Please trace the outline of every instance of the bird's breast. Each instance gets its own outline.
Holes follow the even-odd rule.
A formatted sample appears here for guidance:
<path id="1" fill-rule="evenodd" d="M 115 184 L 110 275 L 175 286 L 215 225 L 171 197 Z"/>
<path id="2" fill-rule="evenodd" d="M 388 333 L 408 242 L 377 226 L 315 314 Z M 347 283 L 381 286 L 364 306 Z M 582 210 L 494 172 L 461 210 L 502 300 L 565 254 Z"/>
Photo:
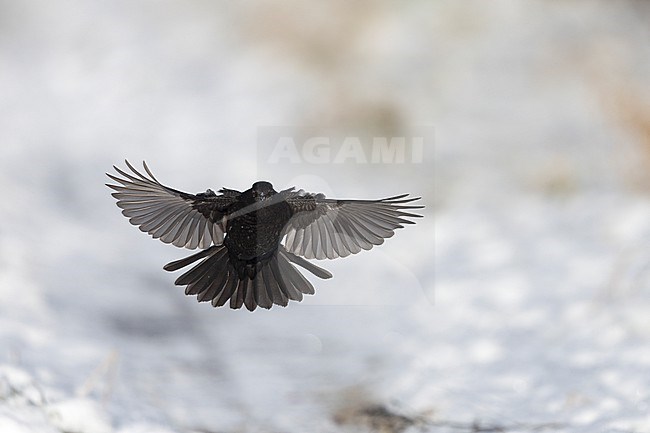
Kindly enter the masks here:
<path id="1" fill-rule="evenodd" d="M 287 203 L 279 203 L 258 208 L 255 207 L 248 212 L 241 213 L 235 217 L 228 219 L 226 245 L 232 254 L 235 254 L 237 258 L 244 260 L 250 260 L 270 254 L 276 250 L 280 242 L 283 230 L 290 217 L 290 212 Z"/>

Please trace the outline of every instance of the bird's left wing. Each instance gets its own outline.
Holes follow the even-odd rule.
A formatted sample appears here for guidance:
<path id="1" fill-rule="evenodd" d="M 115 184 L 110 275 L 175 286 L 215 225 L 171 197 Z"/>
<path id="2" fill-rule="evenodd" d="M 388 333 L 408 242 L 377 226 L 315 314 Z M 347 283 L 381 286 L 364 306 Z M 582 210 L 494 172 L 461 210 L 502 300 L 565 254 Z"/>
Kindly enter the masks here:
<path id="1" fill-rule="evenodd" d="M 312 194 L 301 191 L 282 191 L 294 214 L 285 229 L 285 248 L 291 252 L 309 259 L 332 259 L 358 253 L 362 250 L 370 250 L 373 246 L 382 244 L 386 238 L 393 236 L 395 230 L 413 222 L 408 219 L 422 216 L 405 211 L 424 207 L 409 204 L 417 199 L 405 194 L 378 200 L 344 200 L 328 199 L 322 194 Z"/>
<path id="2" fill-rule="evenodd" d="M 191 249 L 208 247 L 213 244 L 218 245 L 223 243 L 225 228 L 224 216 L 229 206 L 236 201 L 240 193 L 234 190 L 222 189 L 219 196 L 209 189 L 206 193 L 193 194 L 185 193 L 162 185 L 153 175 L 145 163 L 143 165 L 148 177 L 136 170 L 129 162 L 125 161 L 132 175 L 114 166 L 114 168 L 121 177 L 107 173 L 106 174 L 120 185 L 106 184 L 114 191 L 111 195 L 117 199 L 117 205 L 132 224 L 163 242 Z"/>

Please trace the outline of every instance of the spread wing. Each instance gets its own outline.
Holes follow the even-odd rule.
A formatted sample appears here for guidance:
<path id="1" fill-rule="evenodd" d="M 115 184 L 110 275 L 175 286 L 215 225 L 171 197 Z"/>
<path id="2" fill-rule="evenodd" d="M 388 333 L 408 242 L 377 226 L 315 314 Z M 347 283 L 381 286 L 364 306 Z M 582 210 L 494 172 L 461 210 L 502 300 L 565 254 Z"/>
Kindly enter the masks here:
<path id="1" fill-rule="evenodd" d="M 381 245 L 386 238 L 393 236 L 396 229 L 403 228 L 403 224 L 415 224 L 409 219 L 422 216 L 405 211 L 424 207 L 408 204 L 420 199 L 411 197 L 405 194 L 378 200 L 344 200 L 328 199 L 322 194 L 311 194 L 300 191 L 286 192 L 286 200 L 292 208 L 293 215 L 285 229 L 285 248 L 291 252 L 309 259 L 332 259 L 358 253 L 362 250 L 369 250 L 375 245 Z"/>
<path id="2" fill-rule="evenodd" d="M 206 248 L 213 244 L 218 245 L 223 243 L 225 225 L 223 218 L 229 206 L 236 201 L 240 193 L 238 191 L 222 189 L 219 196 L 210 190 L 195 195 L 182 192 L 162 185 L 153 175 L 145 163 L 142 164 L 149 178 L 136 170 L 129 162 L 125 161 L 132 175 L 114 166 L 120 177 L 107 173 L 107 175 L 119 185 L 106 184 L 114 191 L 111 195 L 117 199 L 117 205 L 133 225 L 166 243 L 170 243 L 178 247 L 195 248 Z"/>

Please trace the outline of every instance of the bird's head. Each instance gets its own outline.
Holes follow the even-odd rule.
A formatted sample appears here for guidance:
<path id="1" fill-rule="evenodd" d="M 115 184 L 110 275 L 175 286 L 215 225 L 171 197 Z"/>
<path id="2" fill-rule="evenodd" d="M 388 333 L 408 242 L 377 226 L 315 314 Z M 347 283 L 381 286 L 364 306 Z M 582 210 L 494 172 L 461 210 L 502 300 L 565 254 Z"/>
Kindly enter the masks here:
<path id="1" fill-rule="evenodd" d="M 277 193 L 273 188 L 272 184 L 268 182 L 264 181 L 259 181 L 254 183 L 251 189 L 253 197 L 256 201 L 262 201 L 267 199 Z"/>

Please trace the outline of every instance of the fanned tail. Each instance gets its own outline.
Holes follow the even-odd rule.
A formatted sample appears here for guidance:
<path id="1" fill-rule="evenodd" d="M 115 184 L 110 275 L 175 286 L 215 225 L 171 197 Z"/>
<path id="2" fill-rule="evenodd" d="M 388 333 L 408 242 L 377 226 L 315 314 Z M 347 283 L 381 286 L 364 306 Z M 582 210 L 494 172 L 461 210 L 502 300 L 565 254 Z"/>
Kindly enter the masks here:
<path id="1" fill-rule="evenodd" d="M 331 273 L 285 250 L 282 246 L 271 256 L 255 264 L 254 272 L 244 272 L 242 276 L 235 268 L 224 245 L 214 246 L 185 258 L 171 262 L 164 266 L 164 270 L 175 271 L 202 259 L 202 261 L 183 274 L 175 281 L 175 285 L 186 286 L 186 295 L 196 295 L 199 302 L 211 301 L 213 307 L 220 307 L 229 301 L 231 308 L 238 309 L 245 305 L 248 310 L 253 311 L 257 306 L 267 309 L 271 308 L 273 304 L 286 306 L 289 300 L 301 301 L 304 294 L 314 294 L 314 287 L 297 269 L 292 262 L 304 268 L 320 278 L 326 279 L 332 277 Z"/>

